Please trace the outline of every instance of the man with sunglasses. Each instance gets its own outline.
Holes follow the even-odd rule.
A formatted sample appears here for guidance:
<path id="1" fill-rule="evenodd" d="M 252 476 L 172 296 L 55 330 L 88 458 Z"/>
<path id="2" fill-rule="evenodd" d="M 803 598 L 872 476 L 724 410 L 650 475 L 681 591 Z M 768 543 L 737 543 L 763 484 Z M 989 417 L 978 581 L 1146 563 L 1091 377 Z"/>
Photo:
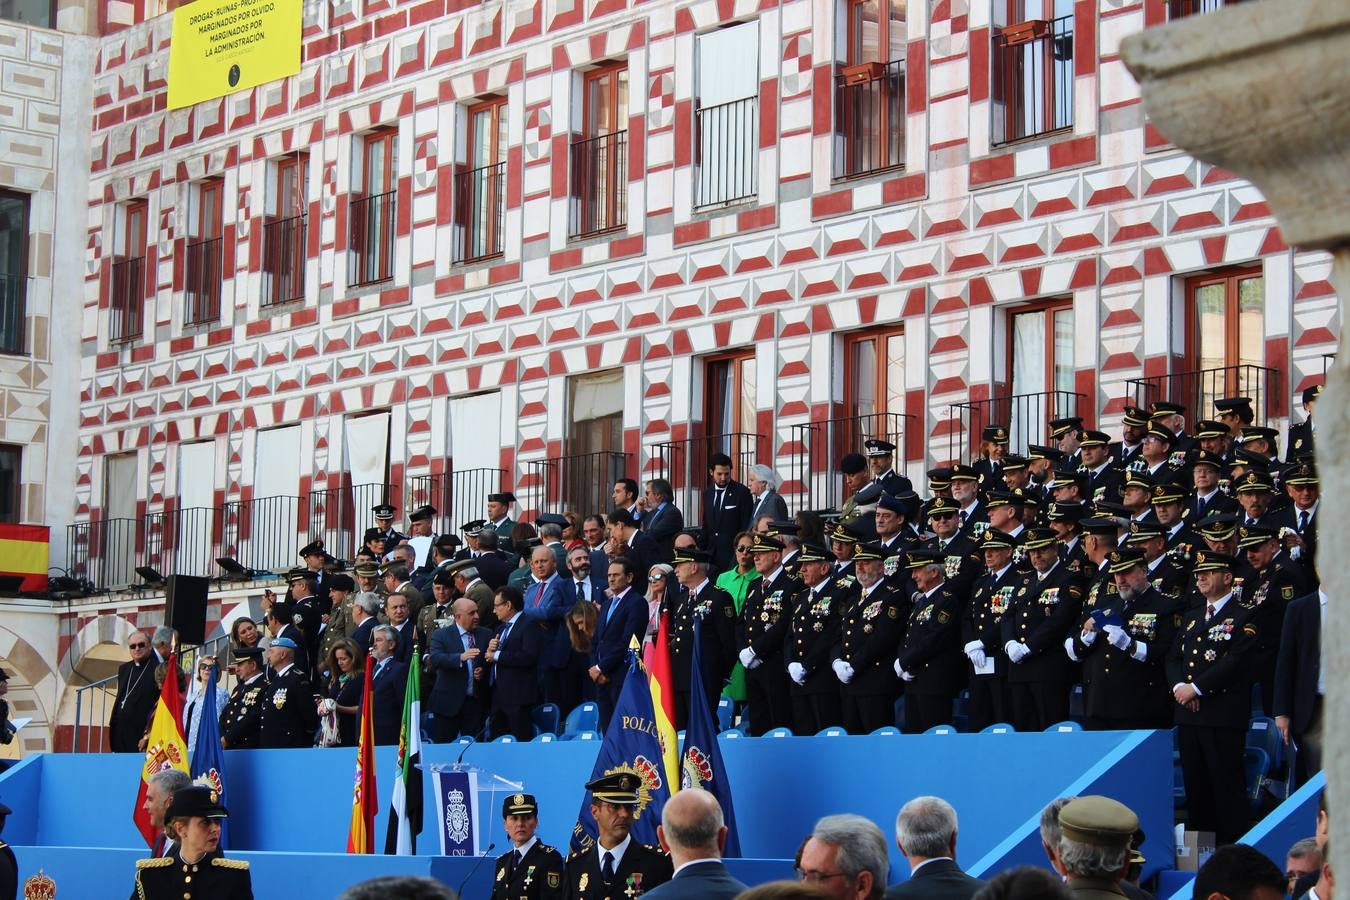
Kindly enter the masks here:
<path id="1" fill-rule="evenodd" d="M 962 532 L 958 516 L 959 506 L 955 500 L 937 496 L 929 503 L 927 517 L 935 536 L 924 542 L 922 549 L 940 551 L 944 559 L 945 573 L 948 589 L 963 602 L 969 597 L 975 581 L 984 571 L 982 556 L 974 539 Z"/>
<path id="2" fill-rule="evenodd" d="M 131 660 L 121 665 L 118 670 L 116 694 L 110 724 L 110 744 L 112 752 L 137 752 L 138 744 L 157 699 L 159 691 L 156 685 L 154 672 L 159 660 L 151 648 L 149 636 L 141 631 L 133 631 L 128 639 Z"/>

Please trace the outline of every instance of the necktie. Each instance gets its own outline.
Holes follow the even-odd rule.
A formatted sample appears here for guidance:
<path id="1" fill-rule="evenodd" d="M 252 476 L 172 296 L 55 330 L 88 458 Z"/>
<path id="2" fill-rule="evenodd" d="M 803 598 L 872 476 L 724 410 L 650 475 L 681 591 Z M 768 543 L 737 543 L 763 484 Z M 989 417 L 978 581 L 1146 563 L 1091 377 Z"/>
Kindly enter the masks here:
<path id="1" fill-rule="evenodd" d="M 1215 614 L 1216 610 L 1214 604 L 1208 604 L 1206 608 L 1206 621 L 1212 618 Z"/>
<path id="2" fill-rule="evenodd" d="M 613 854 L 607 850 L 603 855 L 601 869 L 603 879 L 608 883 L 613 879 L 614 875 Z"/>
<path id="3" fill-rule="evenodd" d="M 467 660 L 466 663 L 467 680 L 466 695 L 472 696 L 474 687 L 473 670 L 474 660 Z M 464 643 L 466 650 L 474 649 L 475 643 L 473 634 L 467 631 L 462 633 Z"/>
<path id="4" fill-rule="evenodd" d="M 963 528 L 966 526 L 969 514 L 966 510 L 960 511 L 961 527 Z"/>
<path id="5" fill-rule="evenodd" d="M 585 597 L 584 582 L 578 581 L 576 584 L 576 596 L 578 601 L 585 601 Z"/>
<path id="6" fill-rule="evenodd" d="M 1309 515 L 1307 511 L 1300 511 L 1299 518 L 1298 530 L 1301 534 L 1308 525 Z"/>
<path id="7" fill-rule="evenodd" d="M 723 506 L 723 497 L 725 492 L 723 488 L 718 488 L 716 492 L 715 505 L 715 510 L 720 513 Z"/>
<path id="8" fill-rule="evenodd" d="M 509 882 L 513 876 L 515 870 L 521 857 L 517 851 L 513 851 L 508 858 L 506 868 L 505 880 Z"/>
<path id="9" fill-rule="evenodd" d="M 533 609 L 539 602 L 542 594 L 543 582 L 537 582 L 534 586 L 529 605 Z"/>

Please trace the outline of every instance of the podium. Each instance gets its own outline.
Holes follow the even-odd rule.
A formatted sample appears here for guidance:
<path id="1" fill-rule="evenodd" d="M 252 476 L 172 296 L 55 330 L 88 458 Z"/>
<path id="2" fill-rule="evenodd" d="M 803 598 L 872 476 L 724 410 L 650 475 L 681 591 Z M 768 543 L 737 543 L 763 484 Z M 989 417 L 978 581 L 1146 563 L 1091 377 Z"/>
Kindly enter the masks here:
<path id="1" fill-rule="evenodd" d="M 499 796 L 523 791 L 523 784 L 474 766 L 458 764 L 435 764 L 423 767 L 431 772 L 436 799 L 437 823 L 441 856 L 481 856 L 494 842 L 493 831 L 501 831 L 500 837 L 506 838 L 498 814 Z"/>

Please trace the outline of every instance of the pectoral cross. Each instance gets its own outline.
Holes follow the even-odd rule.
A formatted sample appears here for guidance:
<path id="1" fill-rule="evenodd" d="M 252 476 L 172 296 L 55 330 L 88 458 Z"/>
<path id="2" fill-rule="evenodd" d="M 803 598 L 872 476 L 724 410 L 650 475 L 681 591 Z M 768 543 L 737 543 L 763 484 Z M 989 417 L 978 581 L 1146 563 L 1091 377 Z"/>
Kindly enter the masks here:
<path id="1" fill-rule="evenodd" d="M 623 893 L 630 899 L 641 894 L 641 890 L 635 887 L 636 886 L 630 881 Z"/>
<path id="2" fill-rule="evenodd" d="M 525 888 L 528 889 L 532 881 L 533 875 L 533 867 L 531 867 L 527 875 L 523 881 Z"/>

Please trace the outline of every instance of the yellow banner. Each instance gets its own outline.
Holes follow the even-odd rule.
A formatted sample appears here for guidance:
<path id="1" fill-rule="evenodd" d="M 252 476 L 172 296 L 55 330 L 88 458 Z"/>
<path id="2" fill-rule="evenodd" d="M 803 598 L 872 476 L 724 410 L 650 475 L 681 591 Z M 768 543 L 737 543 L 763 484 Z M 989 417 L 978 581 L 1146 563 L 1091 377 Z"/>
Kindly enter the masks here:
<path id="1" fill-rule="evenodd" d="M 173 11 L 168 80 L 168 107 L 174 110 L 299 73 L 301 57 L 302 0 L 198 0 Z"/>
<path id="2" fill-rule="evenodd" d="M 48 566 L 48 544 L 44 542 L 25 541 L 0 538 L 0 572 L 19 574 L 33 574 L 46 573 Z"/>

